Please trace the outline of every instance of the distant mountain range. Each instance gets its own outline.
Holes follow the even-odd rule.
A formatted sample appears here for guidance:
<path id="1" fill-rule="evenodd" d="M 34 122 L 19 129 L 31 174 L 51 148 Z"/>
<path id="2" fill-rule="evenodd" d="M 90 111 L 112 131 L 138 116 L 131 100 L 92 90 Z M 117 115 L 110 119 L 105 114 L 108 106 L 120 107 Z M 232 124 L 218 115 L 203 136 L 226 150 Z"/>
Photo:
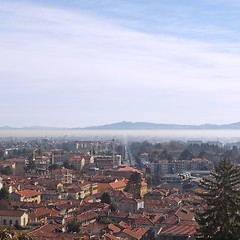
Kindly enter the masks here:
<path id="1" fill-rule="evenodd" d="M 219 125 L 213 124 L 193 125 L 189 125 L 169 124 L 162 124 L 143 122 L 127 122 L 125 121 L 121 122 L 98 126 L 93 126 L 84 128 L 84 129 L 93 130 L 191 130 L 198 129 L 202 130 L 219 129 L 240 129 L 240 122 L 236 123 L 227 124 Z"/>
<path id="2" fill-rule="evenodd" d="M 48 127 L 36 126 L 19 128 L 7 126 L 0 127 L 0 129 L 5 130 L 15 130 L 19 129 L 28 130 L 203 130 L 224 129 L 240 129 L 240 122 L 235 123 L 218 125 L 214 124 L 191 125 L 167 124 L 162 124 L 143 122 L 131 122 L 123 121 L 121 122 L 104 125 L 97 126 L 93 126 L 82 128 L 66 128 Z"/>

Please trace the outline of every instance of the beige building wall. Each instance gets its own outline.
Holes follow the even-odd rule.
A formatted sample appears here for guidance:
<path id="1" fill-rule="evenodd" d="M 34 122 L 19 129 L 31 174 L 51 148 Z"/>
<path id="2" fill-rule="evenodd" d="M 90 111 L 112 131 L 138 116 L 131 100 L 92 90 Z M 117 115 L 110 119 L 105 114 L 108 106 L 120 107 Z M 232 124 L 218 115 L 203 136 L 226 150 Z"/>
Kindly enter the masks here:
<path id="1" fill-rule="evenodd" d="M 0 225 L 8 227 L 12 226 L 12 225 L 25 226 L 28 224 L 28 214 L 24 213 L 23 214 L 22 216 L 13 216 L 15 215 L 10 216 L 6 215 L 7 216 L 1 215 L 0 216 Z M 14 213 L 16 211 L 13 211 L 13 215 Z"/>

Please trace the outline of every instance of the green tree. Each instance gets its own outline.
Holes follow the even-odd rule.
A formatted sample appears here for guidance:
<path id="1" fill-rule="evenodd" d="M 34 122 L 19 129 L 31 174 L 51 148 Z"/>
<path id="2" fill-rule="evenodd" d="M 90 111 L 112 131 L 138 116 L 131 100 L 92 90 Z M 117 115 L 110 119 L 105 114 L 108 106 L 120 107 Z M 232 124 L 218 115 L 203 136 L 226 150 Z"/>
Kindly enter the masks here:
<path id="1" fill-rule="evenodd" d="M 68 169 L 75 170 L 76 170 L 76 167 L 71 164 L 70 163 L 68 160 L 63 162 L 63 167 Z"/>
<path id="2" fill-rule="evenodd" d="M 10 201 L 10 196 L 9 192 L 7 188 L 3 187 L 0 191 L 0 200 L 4 199 L 5 200 Z"/>
<path id="3" fill-rule="evenodd" d="M 190 160 L 195 157 L 194 156 L 188 149 L 187 149 L 186 149 L 180 154 L 179 159 L 182 160 Z"/>
<path id="4" fill-rule="evenodd" d="M 4 150 L 0 150 L 0 159 L 2 159 L 4 155 Z"/>
<path id="5" fill-rule="evenodd" d="M 31 155 L 28 159 L 28 163 L 25 170 L 27 172 L 29 172 L 35 169 L 36 169 L 36 165 L 34 161 L 33 160 L 32 156 Z"/>
<path id="6" fill-rule="evenodd" d="M 110 208 L 111 212 L 116 212 L 118 210 L 118 206 L 116 202 L 111 202 L 110 206 L 109 204 L 109 210 Z"/>
<path id="7" fill-rule="evenodd" d="M 67 232 L 75 232 L 79 233 L 81 230 L 81 222 L 80 222 L 75 218 L 74 218 L 68 222 L 67 225 Z"/>
<path id="8" fill-rule="evenodd" d="M 142 176 L 141 174 L 137 172 L 133 172 L 130 177 L 126 187 L 125 190 L 128 192 L 132 193 L 135 198 L 139 198 L 140 196 L 141 184 L 142 180 Z"/>
<path id="9" fill-rule="evenodd" d="M 152 175 L 148 174 L 145 179 L 146 179 L 147 184 L 148 186 L 152 186 L 154 182 L 154 177 L 153 179 Z"/>
<path id="10" fill-rule="evenodd" d="M 8 190 L 4 187 L 0 190 L 0 209 L 2 210 L 11 209 L 10 203 L 11 203 L 10 199 L 10 195 Z"/>
<path id="11" fill-rule="evenodd" d="M 160 159 L 165 160 L 173 160 L 173 158 L 171 154 L 170 155 L 166 149 L 164 149 L 160 155 Z"/>
<path id="12" fill-rule="evenodd" d="M 240 240 L 240 194 L 239 190 L 240 178 L 240 168 L 234 165 L 230 160 L 224 159 L 219 162 L 219 164 L 211 174 L 211 178 L 203 179 L 200 183 L 200 187 L 204 189 L 204 193 L 198 194 L 205 200 L 206 206 L 202 209 L 198 210 L 196 216 L 196 220 L 200 226 L 198 230 L 198 239 L 202 239 L 225 240 Z"/>
<path id="13" fill-rule="evenodd" d="M 6 175 L 12 175 L 12 170 L 10 166 L 8 166 L 4 167 L 1 171 L 1 174 Z"/>
<path id="14" fill-rule="evenodd" d="M 110 204 L 111 202 L 111 198 L 108 192 L 105 192 L 101 195 L 100 200 L 101 198 L 101 203 L 105 203 Z"/>
<path id="15" fill-rule="evenodd" d="M 50 171 L 55 170 L 59 168 L 59 165 L 55 164 L 53 164 L 48 167 L 48 168 Z"/>
<path id="16" fill-rule="evenodd" d="M 16 239 L 19 240 L 33 240 L 33 238 L 29 236 L 24 233 L 20 233 L 17 237 Z"/>
<path id="17" fill-rule="evenodd" d="M 100 215 L 97 219 L 97 220 L 99 223 L 108 224 L 112 222 L 110 218 L 106 217 L 100 217 Z"/>

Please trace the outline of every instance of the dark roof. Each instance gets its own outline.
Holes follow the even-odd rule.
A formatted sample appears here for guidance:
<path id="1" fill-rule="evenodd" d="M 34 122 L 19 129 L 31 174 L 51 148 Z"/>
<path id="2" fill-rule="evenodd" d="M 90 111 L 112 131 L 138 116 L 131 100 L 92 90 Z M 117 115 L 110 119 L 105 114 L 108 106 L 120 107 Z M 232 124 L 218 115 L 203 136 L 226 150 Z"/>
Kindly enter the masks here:
<path id="1" fill-rule="evenodd" d="M 0 216 L 8 216 L 17 217 L 21 217 L 25 212 L 22 210 L 0 210 Z"/>

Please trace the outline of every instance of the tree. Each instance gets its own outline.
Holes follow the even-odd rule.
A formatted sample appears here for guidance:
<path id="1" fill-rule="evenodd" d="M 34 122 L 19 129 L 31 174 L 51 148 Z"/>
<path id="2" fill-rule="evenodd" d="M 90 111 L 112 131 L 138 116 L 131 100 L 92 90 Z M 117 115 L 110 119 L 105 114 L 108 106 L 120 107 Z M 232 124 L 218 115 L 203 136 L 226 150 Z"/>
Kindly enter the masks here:
<path id="1" fill-rule="evenodd" d="M 0 150 L 0 159 L 2 159 L 4 155 L 4 150 Z"/>
<path id="2" fill-rule="evenodd" d="M 9 201 L 10 201 L 10 197 L 9 192 L 7 188 L 3 187 L 4 188 L 0 189 L 0 200 L 3 199 Z"/>
<path id="3" fill-rule="evenodd" d="M 17 240 L 33 240 L 33 238 L 29 236 L 24 233 L 21 233 L 17 236 Z"/>
<path id="4" fill-rule="evenodd" d="M 1 171 L 1 174 L 6 175 L 12 175 L 12 170 L 10 166 L 8 166 L 4 167 Z"/>
<path id="5" fill-rule="evenodd" d="M 112 221 L 109 217 L 105 217 L 99 216 L 97 219 L 97 220 L 99 223 L 108 224 L 112 222 Z"/>
<path id="6" fill-rule="evenodd" d="M 59 168 L 59 165 L 55 164 L 53 164 L 48 167 L 48 168 L 50 171 L 55 170 Z"/>
<path id="7" fill-rule="evenodd" d="M 101 203 L 105 203 L 110 204 L 111 202 L 111 198 L 108 192 L 105 192 L 101 195 L 100 200 L 101 198 Z"/>
<path id="8" fill-rule="evenodd" d="M 110 206 L 109 204 L 109 210 L 110 208 L 111 212 L 116 212 L 118 210 L 118 206 L 116 202 L 111 202 Z"/>
<path id="9" fill-rule="evenodd" d="M 68 160 L 63 162 L 63 167 L 68 169 L 75 170 L 76 170 L 76 167 L 74 165 L 70 164 L 70 162 Z"/>
<path id="10" fill-rule="evenodd" d="M 148 186 L 152 186 L 154 182 L 154 179 L 152 175 L 148 174 L 145 179 L 146 179 L 147 184 Z"/>
<path id="11" fill-rule="evenodd" d="M 0 210 L 11 210 L 11 206 L 9 202 L 8 201 L 4 199 L 0 199 Z"/>
<path id="12" fill-rule="evenodd" d="M 0 191 L 0 209 L 2 210 L 11 209 L 10 202 L 11 202 L 10 200 L 10 196 L 9 192 L 7 188 L 3 187 Z"/>
<path id="13" fill-rule="evenodd" d="M 180 154 L 179 159 L 182 160 L 190 160 L 195 157 L 194 156 L 188 149 L 187 149 L 186 149 Z"/>
<path id="14" fill-rule="evenodd" d="M 200 183 L 200 187 L 204 189 L 204 193 L 197 194 L 202 197 L 205 201 L 206 205 L 202 210 L 198 210 L 196 216 L 196 220 L 200 226 L 198 230 L 198 239 L 229 240 L 240 240 L 240 194 L 239 190 L 240 178 L 240 168 L 236 166 L 229 160 L 223 159 L 211 174 L 211 178 L 207 179 L 203 179 Z"/>
<path id="15" fill-rule="evenodd" d="M 33 158 L 30 156 L 28 159 L 28 163 L 25 170 L 27 171 L 25 172 L 30 172 L 35 169 L 36 169 L 36 165 L 34 160 L 33 162 Z"/>
<path id="16" fill-rule="evenodd" d="M 139 198 L 141 196 L 140 191 L 141 193 L 141 186 L 142 178 L 141 174 L 137 172 L 133 172 L 130 177 L 126 187 L 125 190 L 128 192 L 132 193 L 135 198 Z"/>
<path id="17" fill-rule="evenodd" d="M 75 232 L 79 233 L 81 230 L 81 222 L 80 222 L 75 218 L 74 218 L 68 222 L 67 225 L 67 232 Z"/>
<path id="18" fill-rule="evenodd" d="M 165 160 L 168 159 L 169 155 L 166 149 L 164 149 L 160 155 L 160 159 L 161 159 Z"/>

